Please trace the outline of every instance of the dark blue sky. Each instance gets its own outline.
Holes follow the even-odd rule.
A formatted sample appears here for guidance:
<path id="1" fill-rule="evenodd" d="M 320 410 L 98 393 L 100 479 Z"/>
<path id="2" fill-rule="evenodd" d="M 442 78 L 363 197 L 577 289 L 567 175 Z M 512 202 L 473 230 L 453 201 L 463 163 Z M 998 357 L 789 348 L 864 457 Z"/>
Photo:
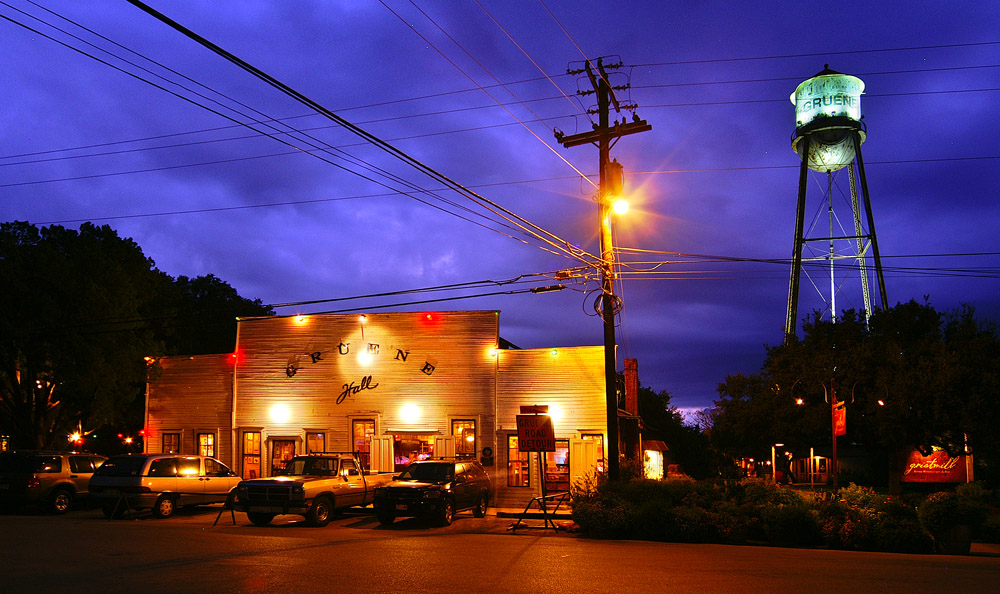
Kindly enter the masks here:
<path id="1" fill-rule="evenodd" d="M 561 148 L 552 136 L 554 126 L 569 134 L 589 130 L 593 96 L 577 96 L 591 84 L 565 71 L 585 57 L 616 56 L 626 65 L 611 77 L 654 130 L 621 139 L 611 152 L 624 166 L 633 210 L 614 224 L 622 267 L 619 357 L 637 357 L 642 384 L 672 393 L 675 406 L 707 407 L 727 374 L 758 371 L 767 345 L 780 343 L 785 315 L 799 162 L 790 145 L 795 119 L 789 93 L 825 66 L 860 77 L 867 86 L 861 104 L 869 135 L 863 150 L 890 303 L 927 297 L 941 311 L 971 302 L 982 315 L 1000 321 L 997 178 L 999 171 L 1000 3 L 798 2 L 763 10 L 760 3 L 491 1 L 161 2 L 150 5 L 381 139 L 568 244 L 597 254 L 596 147 Z M 472 288 L 279 309 L 281 313 L 325 311 L 529 288 L 556 283 L 551 273 L 584 264 L 564 251 L 523 235 L 520 228 L 341 128 L 123 1 L 11 1 L 0 4 L 0 69 L 4 73 L 0 115 L 0 219 L 76 227 L 84 220 L 110 225 L 139 244 L 160 269 L 174 276 L 215 274 L 249 297 L 273 304 L 339 298 L 490 280 Z M 500 309 L 501 335 L 523 348 L 602 343 L 601 321 L 592 311 L 596 277 L 592 269 L 564 292 L 521 293 L 413 306 L 428 309 Z M 829 280 L 815 274 L 802 282 L 800 318 L 829 299 Z M 838 280 L 837 309 L 862 307 L 861 293 L 851 282 Z M 806 222 L 828 223 L 818 201 L 809 203 Z M 846 175 L 835 178 L 835 204 L 848 193 Z M 810 191 L 819 192 L 826 178 L 813 175 Z"/>

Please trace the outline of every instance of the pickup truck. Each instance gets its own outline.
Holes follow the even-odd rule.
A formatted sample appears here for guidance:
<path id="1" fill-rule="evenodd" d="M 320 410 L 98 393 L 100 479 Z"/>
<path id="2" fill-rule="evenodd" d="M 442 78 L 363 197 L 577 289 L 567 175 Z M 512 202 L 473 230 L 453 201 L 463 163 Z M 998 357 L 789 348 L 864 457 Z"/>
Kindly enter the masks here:
<path id="1" fill-rule="evenodd" d="M 366 506 L 373 502 L 375 488 L 392 481 L 392 473 L 374 474 L 364 470 L 356 453 L 337 452 L 333 453 L 318 453 L 296 456 L 288 461 L 280 476 L 259 479 L 243 480 L 236 486 L 236 497 L 233 510 L 245 512 L 254 525 L 268 525 L 277 514 L 301 514 L 311 526 L 324 526 L 329 523 L 334 512 L 355 506 Z"/>

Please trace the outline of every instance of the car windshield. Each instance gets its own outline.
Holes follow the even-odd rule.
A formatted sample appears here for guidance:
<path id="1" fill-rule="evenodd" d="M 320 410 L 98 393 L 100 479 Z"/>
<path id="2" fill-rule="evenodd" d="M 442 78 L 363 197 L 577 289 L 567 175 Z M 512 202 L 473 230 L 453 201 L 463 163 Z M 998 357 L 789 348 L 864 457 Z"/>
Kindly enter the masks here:
<path id="1" fill-rule="evenodd" d="M 450 463 L 418 463 L 409 465 L 400 475 L 398 480 L 403 480 L 427 482 L 434 482 L 447 481 L 452 479 L 454 472 L 454 465 Z"/>
<path id="2" fill-rule="evenodd" d="M 96 470 L 95 475 L 100 476 L 117 476 L 122 477 L 135 476 L 139 475 L 147 458 L 144 456 L 133 457 L 129 456 L 123 457 L 114 457 L 107 460 Z"/>

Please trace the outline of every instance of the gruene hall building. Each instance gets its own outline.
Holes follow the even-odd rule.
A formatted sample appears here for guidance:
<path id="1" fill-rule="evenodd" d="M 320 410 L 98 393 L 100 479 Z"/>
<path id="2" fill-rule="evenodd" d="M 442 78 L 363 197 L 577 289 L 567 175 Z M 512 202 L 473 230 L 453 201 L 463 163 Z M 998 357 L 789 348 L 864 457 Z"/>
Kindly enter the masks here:
<path id="1" fill-rule="evenodd" d="M 459 311 L 285 316 L 240 318 L 235 352 L 215 355 L 161 357 L 151 361 L 146 399 L 145 446 L 149 453 L 173 452 L 211 455 L 229 464 L 245 478 L 272 476 L 293 455 L 311 452 L 358 451 L 371 471 L 399 471 L 412 460 L 449 456 L 479 459 L 492 475 L 497 505 L 521 505 L 541 494 L 543 481 L 547 493 L 568 490 L 573 480 L 603 468 L 607 435 L 603 346 L 532 349 L 501 348 L 498 311 Z M 556 450 L 543 456 L 519 450 L 516 417 L 523 406 L 546 405 L 554 426 Z"/>

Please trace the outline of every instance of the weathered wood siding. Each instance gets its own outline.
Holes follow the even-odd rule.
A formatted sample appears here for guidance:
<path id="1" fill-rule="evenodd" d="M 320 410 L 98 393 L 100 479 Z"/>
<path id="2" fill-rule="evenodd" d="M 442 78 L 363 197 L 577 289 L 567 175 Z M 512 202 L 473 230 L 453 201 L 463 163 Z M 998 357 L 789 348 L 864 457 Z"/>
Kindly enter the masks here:
<path id="1" fill-rule="evenodd" d="M 154 369 L 148 388 L 144 446 L 146 451 L 158 453 L 162 447 L 162 434 L 166 432 L 181 432 L 181 453 L 197 453 L 196 433 L 211 432 L 215 434 L 216 457 L 227 464 L 232 464 L 233 358 L 231 354 L 211 355 L 166 357 L 158 359 L 159 370 Z"/>
<path id="2" fill-rule="evenodd" d="M 540 471 L 537 454 L 530 454 L 530 473 L 533 482 L 530 488 L 507 487 L 507 435 L 516 434 L 516 416 L 521 405 L 548 405 L 557 439 L 573 439 L 585 434 L 601 434 L 607 440 L 607 430 L 605 397 L 604 346 L 586 346 L 539 349 L 503 350 L 499 352 L 497 374 L 497 465 L 491 475 L 497 488 L 497 506 L 523 508 L 532 497 L 540 494 Z"/>
<path id="3" fill-rule="evenodd" d="M 554 418 L 556 438 L 569 438 L 583 431 L 606 433 L 604 350 L 602 346 L 586 346 L 543 349 L 500 350 L 497 373 L 497 430 L 516 430 L 516 418 L 520 405 L 550 405 L 550 414 L 555 406 L 559 409 L 559 419 Z"/>
<path id="4" fill-rule="evenodd" d="M 240 428 L 260 428 L 265 436 L 301 436 L 306 428 L 326 430 L 328 450 L 351 450 L 350 418 L 375 417 L 377 435 L 406 432 L 449 435 L 451 418 L 476 419 L 480 447 L 493 447 L 496 376 L 495 350 L 498 339 L 498 311 L 415 313 L 370 313 L 362 323 L 360 315 L 308 315 L 300 317 L 252 318 L 239 320 L 236 378 L 236 425 Z M 404 418 L 403 407 L 414 407 L 420 417 Z"/>

